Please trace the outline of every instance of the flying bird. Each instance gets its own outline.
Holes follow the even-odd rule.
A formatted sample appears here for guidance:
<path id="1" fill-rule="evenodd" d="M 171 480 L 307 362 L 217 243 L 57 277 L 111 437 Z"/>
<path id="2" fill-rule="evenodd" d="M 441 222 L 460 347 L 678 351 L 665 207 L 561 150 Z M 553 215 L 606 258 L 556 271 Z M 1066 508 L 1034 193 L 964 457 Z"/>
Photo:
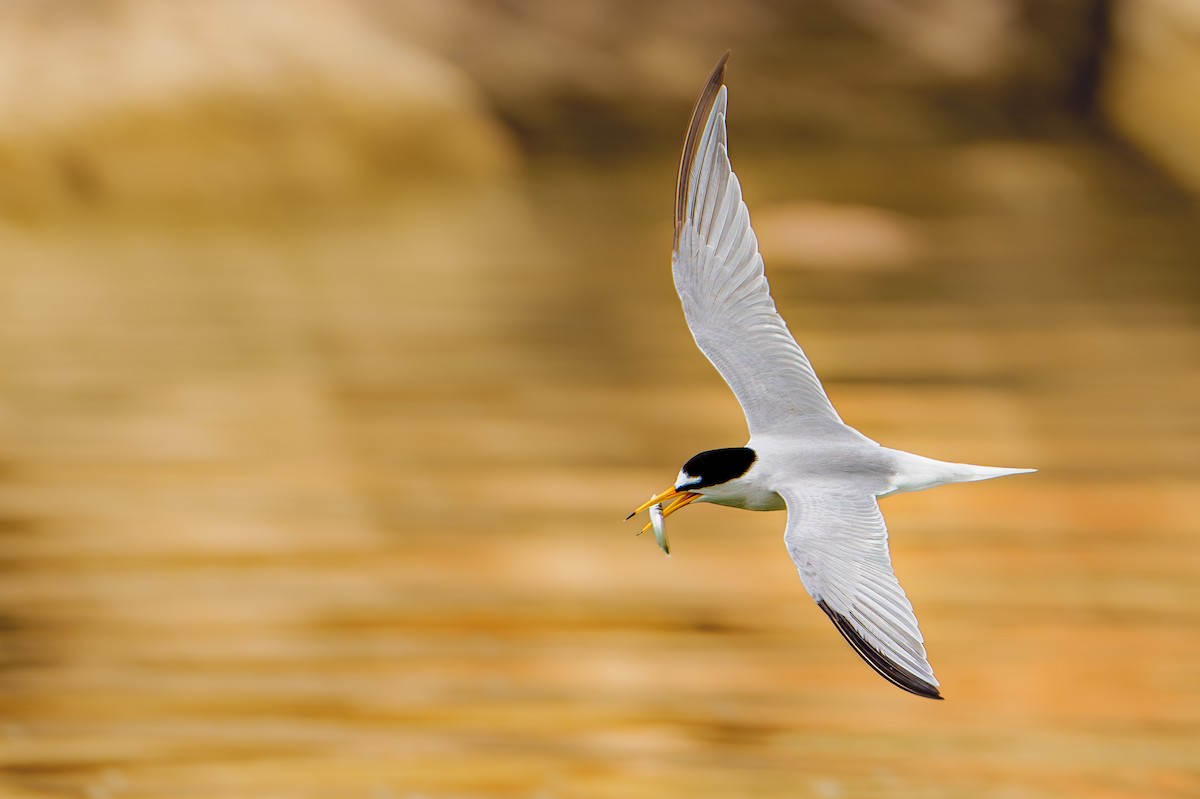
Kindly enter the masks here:
<path id="1" fill-rule="evenodd" d="M 808 592 L 858 654 L 881 676 L 906 691 L 933 699 L 942 699 L 914 612 L 893 570 L 879 497 L 952 483 L 982 480 L 1036 470 L 980 466 L 940 461 L 882 446 L 841 421 L 809 361 L 774 305 L 739 183 L 728 157 L 726 66 L 728 51 L 715 65 L 696 102 L 685 139 L 677 184 L 672 262 L 674 281 L 694 341 L 732 389 L 744 412 L 751 437 L 745 446 L 704 451 L 686 461 L 672 485 L 630 514 L 660 507 L 663 518 L 690 504 L 704 502 L 757 511 L 788 510 L 785 542 Z"/>

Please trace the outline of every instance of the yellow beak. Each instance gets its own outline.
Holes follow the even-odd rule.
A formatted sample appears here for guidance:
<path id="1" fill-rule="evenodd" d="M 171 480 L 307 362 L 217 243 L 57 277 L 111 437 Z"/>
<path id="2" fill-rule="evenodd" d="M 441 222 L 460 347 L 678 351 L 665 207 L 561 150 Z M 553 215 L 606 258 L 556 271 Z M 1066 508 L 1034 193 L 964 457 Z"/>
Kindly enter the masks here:
<path id="1" fill-rule="evenodd" d="M 673 513 L 698 499 L 701 495 L 697 493 L 682 491 L 672 487 L 654 496 L 640 506 L 628 516 L 627 520 L 637 514 L 648 509 L 653 505 L 662 503 L 668 500 L 672 500 L 663 510 L 663 517 L 665 518 Z M 650 529 L 652 525 L 647 525 L 641 532 L 643 533 Z"/>

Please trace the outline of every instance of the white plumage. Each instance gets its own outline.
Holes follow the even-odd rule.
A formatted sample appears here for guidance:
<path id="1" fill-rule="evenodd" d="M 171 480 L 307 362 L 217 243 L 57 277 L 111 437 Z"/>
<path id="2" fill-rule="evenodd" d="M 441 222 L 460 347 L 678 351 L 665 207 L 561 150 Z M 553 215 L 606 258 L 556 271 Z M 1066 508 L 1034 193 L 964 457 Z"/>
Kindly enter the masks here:
<path id="1" fill-rule="evenodd" d="M 744 448 L 707 451 L 690 460 L 672 486 L 634 512 L 670 499 L 665 516 L 692 502 L 708 502 L 755 510 L 788 510 L 785 541 L 808 591 L 858 653 L 881 675 L 908 692 L 941 699 L 913 609 L 893 571 L 887 540 L 887 529 L 876 498 L 899 492 L 1032 471 L 947 463 L 883 447 L 842 422 L 806 356 L 775 309 L 738 179 L 730 167 L 726 132 L 727 92 L 724 82 L 727 53 L 716 65 L 697 101 L 684 147 L 677 188 L 673 265 L 674 281 L 694 340 L 732 389 L 745 414 L 751 438 Z"/>

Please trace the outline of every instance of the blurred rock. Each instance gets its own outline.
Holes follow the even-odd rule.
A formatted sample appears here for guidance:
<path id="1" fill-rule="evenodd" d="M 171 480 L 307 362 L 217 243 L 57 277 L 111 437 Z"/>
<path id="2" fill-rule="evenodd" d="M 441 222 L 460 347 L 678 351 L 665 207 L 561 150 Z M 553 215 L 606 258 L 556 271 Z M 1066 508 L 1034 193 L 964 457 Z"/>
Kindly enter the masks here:
<path id="1" fill-rule="evenodd" d="M 44 3 L 22 2 L 0 5 L 0 208 L 16 213 L 83 204 L 177 205 L 234 210 L 364 188 L 417 175 L 490 176 L 507 171 L 513 156 L 504 128 L 493 121 L 468 79 L 449 63 L 391 34 L 381 34 L 370 16 L 357 6 L 326 0 L 208 0 L 202 3 L 163 3 L 152 0 L 113 0 L 107 3 L 60 0 Z"/>
<path id="2" fill-rule="evenodd" d="M 1108 0 L 978 0 L 853 0 L 817 3 L 610 0 L 478 2 L 474 0 L 213 0 L 169 3 L 147 0 L 10 0 L 0 5 L 0 213 L 15 215 L 104 206 L 233 213 L 366 193 L 424 178 L 490 178 L 510 172 L 520 149 L 527 155 L 626 159 L 630 151 L 674 148 L 700 79 L 723 50 L 733 47 L 737 138 L 747 147 L 783 140 L 790 147 L 921 145 L 1073 130 L 1080 114 L 1093 111 L 1110 20 Z M 1184 32 L 1195 29 L 1194 0 L 1150 0 L 1122 4 L 1106 107 L 1133 141 L 1182 174 L 1200 174 L 1194 146 L 1197 104 L 1188 102 L 1197 49 Z"/>
<path id="3" fill-rule="evenodd" d="M 733 49 L 729 78 L 736 87 L 737 120 L 740 126 L 778 138 L 816 142 L 938 142 L 979 134 L 1002 135 L 1016 127 L 1032 133 L 1069 127 L 1079 110 L 1089 111 L 1101 38 L 1097 19 L 1104 0 L 975 0 L 833 0 L 786 4 L 769 0 L 662 0 L 653 4 L 631 0 L 512 0 L 500 4 L 467 0 L 355 0 L 378 20 L 379 28 L 436 53 L 469 73 L 529 153 L 586 151 L 601 156 L 643 149 L 685 119 L 700 80 L 723 50 Z"/>
<path id="4" fill-rule="evenodd" d="M 1196 0 L 1126 0 L 1117 4 L 1114 19 L 1114 46 L 1108 65 L 1109 76 L 1104 93 L 1104 107 L 1117 126 L 1135 146 L 1144 151 L 1185 184 L 1200 191 L 1200 74 L 1200 2 Z"/>
<path id="5" fill-rule="evenodd" d="M 718 0 L 665 0 L 650 3 L 633 0 L 513 0 L 496 4 L 475 0 L 357 0 L 377 18 L 380 28 L 415 42 L 457 64 L 476 79 L 490 101 L 529 149 L 542 152 L 582 146 L 594 152 L 624 151 L 636 146 L 641 133 L 662 126 L 662 103 L 678 103 L 685 115 L 707 70 L 727 48 L 737 49 L 738 70 L 747 70 L 753 53 L 768 52 L 772 42 L 803 40 L 806 30 L 787 20 L 797 13 L 764 0 L 729 3 Z M 806 19 L 829 17 L 831 12 L 818 3 L 798 14 Z"/>
<path id="6" fill-rule="evenodd" d="M 1005 116 L 1025 128 L 1044 129 L 1064 113 L 1091 112 L 1106 40 L 1110 0 L 1059 0 L 1050 4 L 1036 0 L 977 0 L 967 3 L 950 0 L 845 0 L 843 8 L 866 28 L 900 50 L 914 54 L 950 84 L 985 92 L 985 101 L 994 104 Z"/>
<path id="7" fill-rule="evenodd" d="M 845 0 L 844 7 L 866 26 L 900 47 L 916 52 L 952 76 L 966 79 L 986 77 L 1004 69 L 1018 32 L 1018 0 L 978 0 L 968 3 L 951 0 Z"/>

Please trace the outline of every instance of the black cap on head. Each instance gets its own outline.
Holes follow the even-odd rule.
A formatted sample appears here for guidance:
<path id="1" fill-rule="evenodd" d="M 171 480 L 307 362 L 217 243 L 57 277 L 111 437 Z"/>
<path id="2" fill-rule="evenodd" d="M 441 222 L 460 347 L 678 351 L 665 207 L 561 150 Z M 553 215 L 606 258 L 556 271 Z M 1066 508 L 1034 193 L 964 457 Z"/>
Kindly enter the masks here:
<path id="1" fill-rule="evenodd" d="M 753 449 L 743 447 L 710 450 L 697 454 L 686 462 L 683 468 L 683 473 L 692 478 L 699 478 L 696 482 L 692 482 L 680 487 L 692 489 L 718 485 L 742 476 L 746 473 L 758 457 Z"/>

